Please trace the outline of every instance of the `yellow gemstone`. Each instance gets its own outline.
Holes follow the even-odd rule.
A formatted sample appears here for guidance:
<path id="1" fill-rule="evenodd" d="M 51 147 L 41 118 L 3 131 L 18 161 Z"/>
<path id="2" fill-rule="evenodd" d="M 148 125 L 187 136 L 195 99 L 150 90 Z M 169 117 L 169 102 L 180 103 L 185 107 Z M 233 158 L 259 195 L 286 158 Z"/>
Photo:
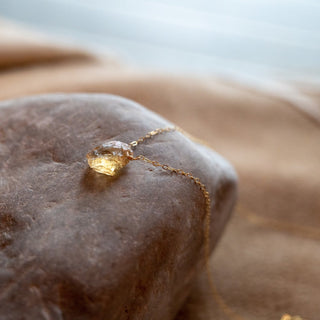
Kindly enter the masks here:
<path id="1" fill-rule="evenodd" d="M 102 144 L 98 146 L 86 155 L 88 163 L 91 168 L 97 172 L 111 176 L 116 175 L 119 171 L 121 169 L 129 163 L 133 156 L 133 152 L 130 145 L 119 141 L 110 141 Z"/>

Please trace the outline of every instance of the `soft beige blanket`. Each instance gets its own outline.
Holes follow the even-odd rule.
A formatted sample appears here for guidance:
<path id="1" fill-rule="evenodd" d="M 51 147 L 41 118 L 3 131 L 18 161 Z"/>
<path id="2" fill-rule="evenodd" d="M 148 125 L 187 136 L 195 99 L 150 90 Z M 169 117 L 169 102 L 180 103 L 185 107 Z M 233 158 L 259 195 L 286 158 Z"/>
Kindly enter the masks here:
<path id="1" fill-rule="evenodd" d="M 101 92 L 117 94 L 134 100 L 161 114 L 195 136 L 205 141 L 233 163 L 239 175 L 240 188 L 238 206 L 211 260 L 211 267 L 216 287 L 210 289 L 205 274 L 201 275 L 195 285 L 192 293 L 177 319 L 190 320 L 210 319 L 215 320 L 279 320 L 284 314 L 299 315 L 306 320 L 320 320 L 319 298 L 320 294 L 320 88 L 313 86 L 292 86 L 254 89 L 241 84 L 218 80 L 212 77 L 203 78 L 190 76 L 151 73 L 127 67 L 106 58 L 96 57 L 80 50 L 58 46 L 6 23 L 0 23 L 0 100 L 48 92 Z"/>

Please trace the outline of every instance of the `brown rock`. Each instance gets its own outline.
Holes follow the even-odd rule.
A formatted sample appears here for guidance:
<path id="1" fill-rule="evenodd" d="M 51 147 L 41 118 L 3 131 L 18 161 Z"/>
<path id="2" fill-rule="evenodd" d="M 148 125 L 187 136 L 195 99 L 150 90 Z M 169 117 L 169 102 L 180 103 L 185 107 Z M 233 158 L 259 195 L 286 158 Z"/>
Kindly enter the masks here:
<path id="1" fill-rule="evenodd" d="M 0 116 L 0 314 L 1 320 L 24 319 L 151 319 L 155 320 L 173 319 L 188 293 L 189 288 L 196 273 L 204 265 L 203 239 L 205 204 L 202 193 L 197 186 L 185 177 L 178 176 L 139 161 L 131 161 L 115 178 L 96 173 L 87 167 L 86 153 L 106 140 L 118 140 L 128 143 L 159 127 L 172 125 L 159 116 L 128 100 L 108 95 L 79 95 L 51 95 L 28 98 L 1 103 Z M 169 165 L 191 172 L 207 185 L 213 202 L 211 238 L 212 248 L 216 243 L 233 207 L 236 191 L 235 174 L 231 166 L 217 154 L 203 146 L 191 141 L 180 133 L 172 132 L 156 136 L 135 148 L 135 155 L 141 154 Z"/>

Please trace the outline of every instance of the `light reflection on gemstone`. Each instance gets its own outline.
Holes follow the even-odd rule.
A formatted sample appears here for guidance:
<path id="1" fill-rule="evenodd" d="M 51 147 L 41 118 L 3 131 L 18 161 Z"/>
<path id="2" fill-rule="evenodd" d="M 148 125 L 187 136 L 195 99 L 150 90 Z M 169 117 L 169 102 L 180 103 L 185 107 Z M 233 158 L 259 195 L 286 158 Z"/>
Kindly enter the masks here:
<path id="1" fill-rule="evenodd" d="M 98 146 L 91 151 L 86 155 L 90 167 L 97 172 L 111 176 L 116 175 L 119 171 L 121 169 L 129 163 L 133 156 L 133 152 L 130 145 L 119 141 L 108 141 Z"/>

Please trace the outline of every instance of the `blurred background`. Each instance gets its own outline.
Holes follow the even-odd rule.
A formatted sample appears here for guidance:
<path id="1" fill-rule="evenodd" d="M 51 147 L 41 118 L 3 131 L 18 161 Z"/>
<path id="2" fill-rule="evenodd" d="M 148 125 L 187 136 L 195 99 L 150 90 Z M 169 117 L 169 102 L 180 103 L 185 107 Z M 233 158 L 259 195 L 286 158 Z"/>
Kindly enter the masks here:
<path id="1" fill-rule="evenodd" d="M 320 69 L 320 1 L 314 0 L 151 0 L 121 0 L 115 1 L 93 0 L 0 0 L 0 16 L 17 21 L 54 36 L 63 37 L 67 42 L 87 46 L 93 50 L 110 53 L 130 63 L 147 68 L 191 73 L 202 73 L 251 79 L 268 78 L 282 78 L 303 81 L 319 81 Z"/>

